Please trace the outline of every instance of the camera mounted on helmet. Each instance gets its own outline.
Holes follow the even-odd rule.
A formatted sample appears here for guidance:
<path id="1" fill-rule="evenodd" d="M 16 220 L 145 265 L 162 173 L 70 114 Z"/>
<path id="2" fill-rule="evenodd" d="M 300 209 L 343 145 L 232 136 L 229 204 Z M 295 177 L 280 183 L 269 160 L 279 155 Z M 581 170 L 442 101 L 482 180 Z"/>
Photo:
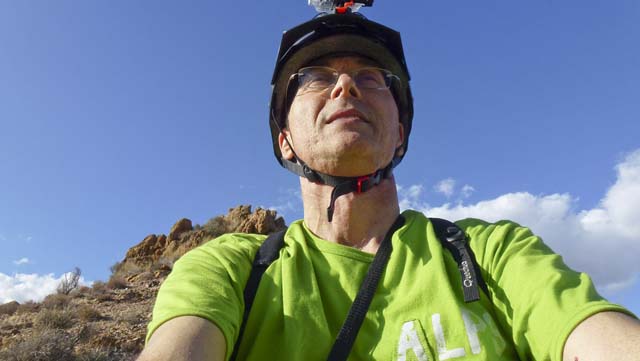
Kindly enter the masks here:
<path id="1" fill-rule="evenodd" d="M 373 5 L 373 0 L 339 1 L 341 0 L 309 0 L 309 5 L 314 6 L 318 12 L 323 13 L 332 13 L 341 14 L 353 12 L 357 12 L 362 6 L 369 7 Z"/>

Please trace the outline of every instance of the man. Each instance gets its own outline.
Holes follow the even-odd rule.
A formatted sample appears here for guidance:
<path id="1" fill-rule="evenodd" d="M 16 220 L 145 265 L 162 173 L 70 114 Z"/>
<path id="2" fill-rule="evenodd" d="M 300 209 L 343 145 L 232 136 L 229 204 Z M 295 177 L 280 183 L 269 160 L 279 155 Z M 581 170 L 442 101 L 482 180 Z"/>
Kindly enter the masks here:
<path id="1" fill-rule="evenodd" d="M 284 237 L 284 245 L 259 281 L 259 287 L 243 332 L 244 290 L 251 273 L 253 259 L 265 237 L 257 235 L 225 235 L 192 251 L 179 260 L 159 292 L 145 348 L 139 360 L 224 360 L 233 357 L 249 360 L 311 360 L 334 359 L 335 341 L 363 288 L 374 291 L 364 310 L 362 324 L 346 323 L 355 331 L 353 344 L 347 343 L 346 354 L 352 360 L 640 360 L 640 324 L 627 310 L 601 299 L 587 276 L 571 270 L 529 230 L 507 220 L 493 224 L 471 219 L 456 222 L 466 235 L 478 266 L 474 268 L 464 256 L 453 257 L 443 244 L 434 222 L 414 210 L 400 213 L 392 169 L 401 161 L 407 149 L 413 112 L 409 78 L 398 33 L 355 14 L 329 14 L 296 27 L 284 35 L 272 83 L 271 126 L 275 156 L 284 167 L 299 175 L 305 220 L 292 223 Z M 488 287 L 477 297 L 467 296 L 465 287 L 482 278 Z M 370 270 L 382 264 L 378 279 L 369 285 Z M 461 244 L 461 255 L 469 249 Z"/>

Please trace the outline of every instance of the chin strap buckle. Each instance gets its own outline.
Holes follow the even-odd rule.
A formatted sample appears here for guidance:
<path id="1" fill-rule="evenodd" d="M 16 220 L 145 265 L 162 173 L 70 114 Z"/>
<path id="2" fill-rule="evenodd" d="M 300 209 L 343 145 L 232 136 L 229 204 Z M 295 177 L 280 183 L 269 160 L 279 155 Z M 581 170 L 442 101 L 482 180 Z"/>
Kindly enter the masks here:
<path id="1" fill-rule="evenodd" d="M 355 191 L 358 193 L 362 193 L 366 192 L 375 186 L 379 184 L 383 178 L 386 178 L 386 172 L 383 170 L 379 170 L 373 174 L 359 177 L 356 180 L 356 187 Z"/>
<path id="2" fill-rule="evenodd" d="M 368 181 L 370 178 L 370 176 L 362 176 L 357 178 L 357 193 L 361 193 L 368 190 L 369 187 L 366 187 L 369 184 L 365 183 L 364 186 L 365 184 L 366 189 L 363 190 L 363 183 Z"/>

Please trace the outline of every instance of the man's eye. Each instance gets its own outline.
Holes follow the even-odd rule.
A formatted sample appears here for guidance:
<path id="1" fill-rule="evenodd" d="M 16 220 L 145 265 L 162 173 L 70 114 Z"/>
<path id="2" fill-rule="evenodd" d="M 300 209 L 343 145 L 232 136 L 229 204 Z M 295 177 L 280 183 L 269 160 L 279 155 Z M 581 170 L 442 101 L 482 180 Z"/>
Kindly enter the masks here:
<path id="1" fill-rule="evenodd" d="M 333 81 L 333 77 L 332 74 L 326 73 L 318 73 L 310 75 L 309 74 L 306 84 L 310 87 L 325 87 L 331 85 Z"/>
<path id="2" fill-rule="evenodd" d="M 366 88 L 377 88 L 382 86 L 385 84 L 383 76 L 378 72 L 374 70 L 364 70 L 358 74 L 357 78 L 357 82 L 359 86 Z"/>

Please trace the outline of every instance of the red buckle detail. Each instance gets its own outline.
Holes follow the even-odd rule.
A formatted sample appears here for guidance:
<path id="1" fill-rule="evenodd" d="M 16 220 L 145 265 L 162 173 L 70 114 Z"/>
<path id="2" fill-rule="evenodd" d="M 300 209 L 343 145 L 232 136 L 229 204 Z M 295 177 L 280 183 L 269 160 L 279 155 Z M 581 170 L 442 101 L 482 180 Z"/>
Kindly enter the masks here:
<path id="1" fill-rule="evenodd" d="M 344 3 L 342 7 L 336 7 L 336 13 L 342 14 L 346 13 L 347 9 L 351 6 L 354 5 L 354 1 L 348 1 Z"/>
<path id="2" fill-rule="evenodd" d="M 369 180 L 370 176 L 363 176 L 357 178 L 357 193 L 362 193 L 362 183 L 365 181 Z"/>

